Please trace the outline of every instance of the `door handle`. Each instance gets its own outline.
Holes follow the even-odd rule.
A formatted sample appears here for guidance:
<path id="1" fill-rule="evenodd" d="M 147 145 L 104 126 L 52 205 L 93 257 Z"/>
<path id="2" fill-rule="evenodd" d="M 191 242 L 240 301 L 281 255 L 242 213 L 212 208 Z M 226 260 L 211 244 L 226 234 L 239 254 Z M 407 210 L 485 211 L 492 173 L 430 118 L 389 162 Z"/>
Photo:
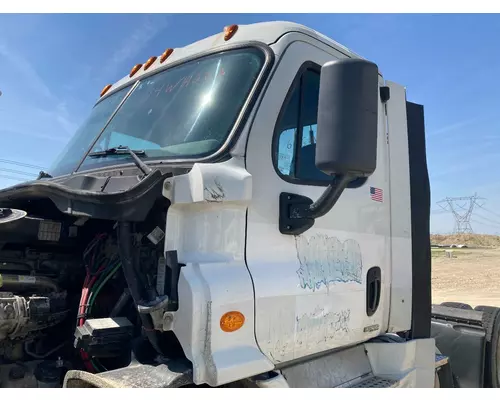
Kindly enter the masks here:
<path id="1" fill-rule="evenodd" d="M 367 275 L 366 305 L 366 313 L 368 317 L 374 315 L 378 308 L 380 302 L 381 290 L 381 271 L 380 267 L 373 267 L 368 270 Z"/>

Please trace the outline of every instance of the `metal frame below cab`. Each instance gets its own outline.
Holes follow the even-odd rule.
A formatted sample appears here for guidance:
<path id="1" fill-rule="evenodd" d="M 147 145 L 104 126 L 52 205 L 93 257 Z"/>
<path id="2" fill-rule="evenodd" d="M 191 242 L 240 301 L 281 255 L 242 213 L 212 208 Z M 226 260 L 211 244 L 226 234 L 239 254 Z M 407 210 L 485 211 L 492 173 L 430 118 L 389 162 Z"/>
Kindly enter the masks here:
<path id="1" fill-rule="evenodd" d="M 411 329 L 409 333 L 409 339 L 431 338 L 431 266 L 430 233 L 430 186 L 427 166 L 425 138 L 424 110 L 422 105 L 408 102 L 406 104 L 410 176 L 411 218 L 412 250 L 412 308 Z"/>

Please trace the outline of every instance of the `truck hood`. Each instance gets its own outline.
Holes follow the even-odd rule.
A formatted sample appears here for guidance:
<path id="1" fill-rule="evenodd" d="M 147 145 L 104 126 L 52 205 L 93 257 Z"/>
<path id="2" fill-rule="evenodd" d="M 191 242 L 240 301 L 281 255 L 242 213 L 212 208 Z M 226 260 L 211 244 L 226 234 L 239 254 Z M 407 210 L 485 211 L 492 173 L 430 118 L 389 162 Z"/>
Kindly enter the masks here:
<path id="1" fill-rule="evenodd" d="M 38 180 L 24 183 L 0 190 L 0 207 L 30 209 L 29 204 L 38 200 L 49 199 L 62 213 L 73 216 L 112 220 L 143 221 L 156 200 L 162 197 L 162 188 L 163 182 L 166 178 L 188 172 L 185 168 L 163 168 L 154 170 L 148 175 L 144 176 L 133 173 L 124 174 L 124 171 L 110 171 L 97 174 L 76 174 L 68 177 L 45 180 Z"/>

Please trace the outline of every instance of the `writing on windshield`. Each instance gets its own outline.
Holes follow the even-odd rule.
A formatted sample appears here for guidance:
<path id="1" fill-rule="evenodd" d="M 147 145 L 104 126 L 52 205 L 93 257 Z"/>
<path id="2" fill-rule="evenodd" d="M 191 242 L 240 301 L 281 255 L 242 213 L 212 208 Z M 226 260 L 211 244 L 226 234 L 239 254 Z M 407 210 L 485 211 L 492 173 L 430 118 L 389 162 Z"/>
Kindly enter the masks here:
<path id="1" fill-rule="evenodd" d="M 264 64 L 264 54 L 258 49 L 248 48 L 229 51 L 189 62 L 142 79 L 120 106 L 109 122 L 110 116 L 127 93 L 128 89 L 117 92 L 97 104 L 88 120 L 77 133 L 81 137 L 65 150 L 64 155 L 51 171 L 54 176 L 72 172 L 94 141 L 90 153 L 118 146 L 126 146 L 132 149 L 140 149 L 145 151 L 145 161 L 158 159 L 181 158 L 199 158 L 215 152 L 223 145 L 232 129 Z M 79 170 L 84 170 L 106 166 L 122 162 L 130 162 L 127 155 L 93 158 L 87 156 Z"/>

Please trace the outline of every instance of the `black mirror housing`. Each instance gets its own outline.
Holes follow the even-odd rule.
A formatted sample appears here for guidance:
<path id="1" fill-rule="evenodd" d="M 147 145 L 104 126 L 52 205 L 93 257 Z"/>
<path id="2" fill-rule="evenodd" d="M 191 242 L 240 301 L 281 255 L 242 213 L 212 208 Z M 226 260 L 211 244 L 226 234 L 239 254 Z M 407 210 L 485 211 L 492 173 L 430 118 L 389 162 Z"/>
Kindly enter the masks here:
<path id="1" fill-rule="evenodd" d="M 321 68 L 316 145 L 316 167 L 328 175 L 336 175 L 335 179 L 315 202 L 305 196 L 284 192 L 280 196 L 280 205 L 279 228 L 282 234 L 299 235 L 311 228 L 317 218 L 321 217 L 330 211 L 350 182 L 354 179 L 371 175 L 376 169 L 379 88 L 379 77 L 377 65 L 361 59 L 347 59 L 327 63 Z"/>
<path id="2" fill-rule="evenodd" d="M 316 167 L 323 172 L 330 175 L 348 175 L 352 177 L 365 177 L 371 175 L 376 167 L 378 115 L 379 81 L 378 65 L 361 59 L 344 59 L 325 63 L 321 70 L 319 96 L 316 154 Z"/>

